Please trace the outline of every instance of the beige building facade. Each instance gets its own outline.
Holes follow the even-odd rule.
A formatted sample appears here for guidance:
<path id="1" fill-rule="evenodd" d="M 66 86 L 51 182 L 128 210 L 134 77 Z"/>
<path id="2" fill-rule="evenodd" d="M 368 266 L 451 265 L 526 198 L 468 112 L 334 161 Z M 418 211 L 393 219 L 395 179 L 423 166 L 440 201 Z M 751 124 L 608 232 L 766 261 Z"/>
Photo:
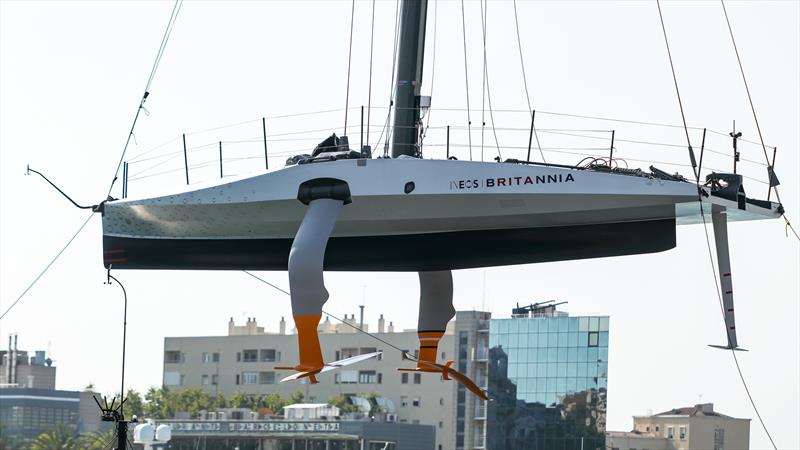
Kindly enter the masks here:
<path id="1" fill-rule="evenodd" d="M 304 380 L 279 383 L 292 371 L 276 370 L 275 366 L 295 365 L 298 361 L 297 336 L 287 331 L 283 319 L 278 330 L 271 332 L 258 325 L 255 318 L 250 318 L 241 326 L 230 320 L 228 336 L 186 337 L 165 337 L 164 351 L 163 386 L 174 389 L 198 386 L 211 393 L 219 393 L 227 396 L 239 391 L 251 394 L 279 393 L 286 398 L 300 389 L 308 403 L 323 403 L 335 395 L 364 395 L 375 393 L 393 402 L 392 418 L 401 423 L 432 425 L 436 428 L 436 449 L 456 449 L 456 428 L 471 441 L 468 448 L 482 448 L 484 431 L 485 404 L 458 392 L 458 382 L 442 380 L 438 374 L 396 371 L 401 367 L 413 367 L 413 363 L 402 359 L 399 351 L 344 324 L 334 324 L 326 320 L 319 325 L 321 347 L 326 361 L 334 361 L 361 354 L 382 351 L 382 356 L 318 376 L 319 384 L 310 384 Z M 482 387 L 486 387 L 486 372 L 473 346 L 488 339 L 488 313 L 459 312 L 455 321 L 451 322 L 439 344 L 439 360 L 468 360 L 467 372 Z M 419 343 L 416 330 L 395 331 L 381 316 L 375 336 L 414 355 Z M 459 359 L 456 329 L 469 334 L 460 333 L 463 349 Z M 351 324 L 360 326 L 353 315 L 345 319 Z M 457 427 L 457 413 L 459 409 L 464 412 Z"/>
<path id="2" fill-rule="evenodd" d="M 608 432 L 606 448 L 613 450 L 749 450 L 749 439 L 750 419 L 734 418 L 714 411 L 713 403 L 705 403 L 689 407 L 679 408 L 648 416 L 634 416 L 634 429 L 630 432 Z"/>

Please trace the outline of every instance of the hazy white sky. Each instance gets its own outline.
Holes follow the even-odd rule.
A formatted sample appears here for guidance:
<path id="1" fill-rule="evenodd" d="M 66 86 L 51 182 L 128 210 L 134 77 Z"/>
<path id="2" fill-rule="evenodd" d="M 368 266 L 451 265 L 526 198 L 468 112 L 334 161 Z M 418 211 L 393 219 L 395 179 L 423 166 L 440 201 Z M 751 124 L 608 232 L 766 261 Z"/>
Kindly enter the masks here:
<path id="1" fill-rule="evenodd" d="M 83 221 L 87 213 L 74 208 L 38 178 L 24 176 L 26 163 L 44 172 L 82 203 L 98 203 L 105 194 L 173 4 L 165 2 L 16 2 L 0 1 L 0 309 L 5 310 Z M 132 165 L 131 174 L 156 175 L 130 181 L 130 196 L 161 194 L 184 187 L 179 135 L 186 132 L 193 167 L 217 158 L 216 141 L 226 141 L 226 173 L 241 174 L 260 167 L 261 142 L 245 142 L 261 136 L 260 117 L 339 108 L 327 114 L 268 120 L 270 136 L 271 167 L 279 167 L 288 153 L 306 151 L 333 131 L 341 134 L 344 118 L 350 2 L 186 2 L 146 104 L 151 115 L 141 117 L 128 160 L 167 142 Z M 502 318 L 514 304 L 551 299 L 566 300 L 571 314 L 597 313 L 611 315 L 609 429 L 628 430 L 632 415 L 693 404 L 701 398 L 726 414 L 755 419 L 729 353 L 706 347 L 725 338 L 701 226 L 679 227 L 677 249 L 651 255 L 461 271 L 454 273 L 457 309 L 485 308 Z M 528 83 L 536 110 L 678 124 L 680 120 L 655 2 L 518 2 Z M 739 342 L 750 351 L 739 358 L 761 412 L 780 448 L 800 448 L 800 305 L 798 242 L 784 235 L 783 221 L 733 224 L 730 228 Z M 100 220 L 95 218 L 58 262 L 0 324 L 1 338 L 18 331 L 22 349 L 49 349 L 58 367 L 58 388 L 79 389 L 91 382 L 106 393 L 118 389 L 121 299 L 118 288 L 103 285 Z M 161 383 L 163 337 L 225 334 L 228 318 L 254 317 L 273 330 L 282 316 L 291 316 L 287 297 L 238 272 L 116 272 L 129 291 L 128 383 L 139 390 Z M 777 162 L 782 198 L 790 219 L 800 222 L 798 195 L 800 132 L 800 2 L 775 2 L 730 2 L 728 6 L 765 139 L 779 148 Z M 758 140 L 719 2 L 662 2 L 689 124 L 728 133 L 734 119 L 747 140 Z M 431 92 L 434 12 L 437 20 L 433 107 L 425 157 L 444 157 L 442 126 L 453 125 L 452 153 L 467 158 L 466 111 L 466 107 L 460 1 L 430 1 L 424 91 Z M 356 313 L 363 300 L 371 324 L 381 312 L 401 328 L 416 326 L 417 276 L 411 273 L 327 273 L 331 297 L 325 309 L 338 314 Z M 617 129 L 617 153 L 635 167 L 657 166 L 687 175 L 686 158 L 681 128 L 647 127 L 537 113 L 538 128 Z M 487 49 L 490 93 L 494 110 L 526 110 L 511 2 L 492 2 L 488 6 Z M 395 1 L 377 1 L 371 143 L 378 139 L 389 99 Z M 371 1 L 357 1 L 350 106 L 367 104 Z M 479 2 L 467 1 L 466 10 L 470 107 L 481 110 L 482 58 Z M 497 127 L 524 129 L 497 132 L 504 157 L 522 157 L 527 141 L 527 115 L 495 111 Z M 550 161 L 575 163 L 581 158 L 562 149 L 605 147 L 608 141 L 541 132 L 540 139 Z M 706 148 L 729 154 L 730 138 L 709 133 Z M 707 153 L 704 166 L 730 171 L 730 160 L 717 153 Z M 212 181 L 219 174 L 214 166 L 191 170 L 192 182 Z M 751 448 L 767 448 L 767 438 L 756 421 L 751 424 Z M 473 156 L 479 157 L 481 111 L 473 112 Z M 739 168 L 745 175 L 764 180 L 764 167 L 745 161 Z M 763 162 L 760 147 L 742 143 L 742 158 Z M 764 198 L 766 186 L 748 178 L 748 195 Z M 349 114 L 351 142 L 358 143 L 359 113 Z M 485 160 L 496 156 L 493 134 L 486 128 Z M 286 273 L 263 273 L 266 279 L 288 287 Z M 194 131 L 247 121 L 243 125 L 200 133 Z M 668 142 L 678 146 L 654 146 L 626 141 Z M 701 132 L 693 130 L 691 139 L 698 148 Z"/>

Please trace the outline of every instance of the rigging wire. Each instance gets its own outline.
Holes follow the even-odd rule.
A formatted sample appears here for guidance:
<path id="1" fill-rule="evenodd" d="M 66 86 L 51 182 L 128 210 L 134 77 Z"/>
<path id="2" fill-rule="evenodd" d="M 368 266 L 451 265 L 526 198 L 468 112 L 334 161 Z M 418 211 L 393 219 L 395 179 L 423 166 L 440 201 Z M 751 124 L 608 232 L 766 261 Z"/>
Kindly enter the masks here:
<path id="1" fill-rule="evenodd" d="M 430 97 L 433 98 L 434 82 L 435 78 L 436 56 L 437 30 L 438 18 L 438 0 L 434 0 L 434 17 L 433 40 L 431 76 L 431 80 Z M 430 127 L 431 110 L 430 107 L 427 112 L 426 123 L 421 141 L 425 142 L 424 140 Z"/>
<path id="2" fill-rule="evenodd" d="M 725 318 L 725 310 L 721 292 L 720 283 L 717 276 L 704 210 L 702 200 L 701 191 L 698 189 L 698 199 L 708 253 L 712 271 L 712 276 L 714 280 L 716 292 L 723 317 L 723 323 Z M 682 118 L 691 156 L 693 161 L 691 146 L 683 108 L 682 104 L 673 62 L 669 48 L 665 26 L 659 0 L 656 0 L 660 19 L 669 57 L 670 66 L 672 70 L 673 78 Z M 735 363 L 736 368 L 751 405 L 757 416 L 774 449 L 778 450 L 767 428 L 752 396 L 738 361 L 735 348 L 730 347 L 730 351 Z M 726 325 L 726 334 L 728 337 L 728 343 L 731 344 L 730 331 Z M 698 171 L 693 167 L 698 185 L 700 175 Z"/>
<path id="3" fill-rule="evenodd" d="M 686 121 L 684 109 L 682 103 L 675 70 L 670 48 L 662 12 L 659 0 L 656 0 L 660 20 L 666 47 L 671 70 L 681 115 L 683 126 L 685 133 L 690 157 L 694 174 L 697 181 L 699 182 L 699 177 L 700 175 L 695 166 L 693 150 Z"/>
<path id="4" fill-rule="evenodd" d="M 403 354 L 407 354 L 407 351 L 363 329 L 340 318 L 323 310 L 322 313 L 340 322 L 349 326 L 357 331 L 362 333 L 376 340 L 381 342 L 394 349 L 399 351 Z M 243 270 L 244 273 L 265 284 L 285 294 L 291 296 L 290 292 L 277 286 L 247 270 Z"/>
<path id="5" fill-rule="evenodd" d="M 392 111 L 394 104 L 396 68 L 399 36 L 399 28 L 400 14 L 399 12 L 400 0 L 396 0 L 395 23 L 392 63 L 389 105 L 387 109 L 387 113 L 386 120 L 379 136 L 377 143 L 379 144 L 384 133 L 386 130 L 386 139 L 384 143 L 384 158 L 389 158 L 389 146 L 391 129 L 389 127 L 390 120 L 392 115 Z"/>
<path id="6" fill-rule="evenodd" d="M 775 169 L 771 166 L 770 160 L 768 155 L 752 98 L 736 43 L 727 11 L 724 0 L 720 0 L 723 11 L 739 67 L 742 77 L 743 82 L 751 109 L 766 163 L 768 167 L 769 177 L 769 185 L 775 192 L 778 203 L 782 203 L 777 185 L 773 186 L 772 180 Z M 800 237 L 784 213 L 782 216 L 786 222 L 786 227 L 791 229 L 799 241 Z"/>
<path id="7" fill-rule="evenodd" d="M 183 0 L 176 0 L 159 48 L 141 99 L 132 123 L 126 142 L 124 146 L 106 196 L 109 197 L 117 179 L 131 140 L 134 136 L 134 131 L 141 112 L 144 108 L 144 104 L 149 95 L 149 91 L 155 76 L 173 28 L 183 3 Z"/>
<path id="8" fill-rule="evenodd" d="M 484 74 L 489 111 L 493 134 L 498 155 L 498 161 L 502 160 L 502 156 L 497 135 L 491 99 L 491 93 L 488 69 L 488 61 L 487 61 L 485 45 L 486 41 L 486 31 L 488 27 L 486 17 L 488 13 L 488 0 L 485 1 L 481 0 L 482 18 L 482 29 L 484 48 L 483 50 L 484 54 Z M 482 129 L 482 140 L 481 144 L 482 148 L 481 160 L 483 160 L 483 126 Z M 485 120 L 482 125 L 485 126 Z"/>
<path id="9" fill-rule="evenodd" d="M 520 35 L 516 0 L 513 0 L 513 6 L 514 12 L 516 33 L 521 66 L 522 70 L 522 74 L 527 103 L 528 105 L 528 111 L 533 117 L 533 112 L 527 82 L 527 78 L 525 68 Z M 532 130 L 543 162 L 547 163 L 541 147 L 537 131 L 535 126 L 532 122 Z"/>
<path id="10" fill-rule="evenodd" d="M 348 58 L 347 80 L 346 95 L 345 111 L 344 126 L 343 136 L 347 136 L 347 127 L 349 107 L 349 101 L 350 83 L 351 73 L 352 51 L 354 20 L 355 0 L 352 0 L 351 15 L 349 47 Z"/>
<path id="11" fill-rule="evenodd" d="M 465 30 L 465 19 L 464 0 L 461 0 L 461 8 L 462 30 L 464 57 L 466 98 L 467 107 L 468 129 L 469 150 L 470 160 L 473 160 L 472 151 L 471 126 L 470 104 L 469 99 L 468 63 L 467 58 L 466 28 Z"/>
<path id="12" fill-rule="evenodd" d="M 59 258 L 80 233 L 94 216 L 92 212 L 62 248 L 58 252 L 53 258 L 25 289 L 18 297 L 0 316 L 1 321 L 20 301 L 41 278 Z"/>
<path id="13" fill-rule="evenodd" d="M 375 17 L 375 12 L 376 0 L 372 1 L 371 23 L 370 46 L 369 71 L 367 117 L 367 140 L 366 144 L 369 148 L 370 134 L 371 105 L 372 84 L 373 64 L 373 49 L 374 39 Z M 363 152 L 363 149 L 359 150 Z"/>
<path id="14" fill-rule="evenodd" d="M 480 161 L 484 161 L 484 144 L 485 124 L 486 126 L 485 117 L 486 84 L 486 73 L 487 75 L 486 67 L 487 63 L 486 46 L 486 35 L 485 18 L 488 8 L 484 8 L 484 0 L 479 0 L 479 2 L 481 13 L 482 37 L 482 55 L 483 59 L 482 70 L 482 90 L 481 113 L 481 139 L 480 143 L 481 153 Z"/>

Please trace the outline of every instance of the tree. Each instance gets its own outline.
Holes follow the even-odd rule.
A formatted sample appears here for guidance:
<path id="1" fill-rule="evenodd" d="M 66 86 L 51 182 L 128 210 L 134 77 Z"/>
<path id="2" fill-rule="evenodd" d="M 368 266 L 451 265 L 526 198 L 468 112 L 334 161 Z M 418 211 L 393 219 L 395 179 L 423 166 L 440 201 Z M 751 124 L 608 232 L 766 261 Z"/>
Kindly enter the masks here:
<path id="1" fill-rule="evenodd" d="M 354 412 L 359 412 L 360 408 L 356 405 L 351 403 L 348 398 L 348 397 L 342 394 L 338 394 L 329 398 L 328 403 L 339 408 L 341 414 L 344 414 Z"/>
<path id="2" fill-rule="evenodd" d="M 124 409 L 127 418 L 132 418 L 133 415 L 135 415 L 141 420 L 145 417 L 144 410 L 144 405 L 143 400 L 141 394 L 136 391 L 132 389 L 128 389 L 126 396 L 126 399 Z"/>
<path id="3" fill-rule="evenodd" d="M 297 390 L 290 396 L 289 400 L 289 404 L 292 404 L 303 403 L 304 399 L 304 395 L 302 391 L 298 390 Z"/>
<path id="4" fill-rule="evenodd" d="M 145 395 L 146 402 L 143 409 L 146 417 L 156 419 L 170 419 L 174 417 L 175 408 L 171 393 L 169 389 L 165 387 L 157 388 L 152 386 Z"/>
<path id="5" fill-rule="evenodd" d="M 228 406 L 232 408 L 253 408 L 253 402 L 251 396 L 242 391 L 236 391 L 228 400 Z"/>
<path id="6" fill-rule="evenodd" d="M 75 436 L 74 430 L 62 423 L 58 423 L 53 430 L 40 434 L 32 443 L 31 450 L 79 450 L 80 446 L 78 440 Z"/>
<path id="7" fill-rule="evenodd" d="M 173 394 L 175 397 L 174 399 L 175 411 L 185 411 L 189 413 L 191 418 L 196 418 L 199 412 L 204 410 L 208 411 L 216 408 L 216 398 L 206 391 L 199 387 L 192 387 L 187 389 L 183 389 Z"/>
<path id="8" fill-rule="evenodd" d="M 272 392 L 258 396 L 255 402 L 257 408 L 268 408 L 277 414 L 287 403 L 285 399 L 277 392 Z"/>
<path id="9" fill-rule="evenodd" d="M 115 434 L 114 429 L 110 429 L 104 432 L 98 431 L 81 436 L 79 448 L 83 450 L 108 450 L 110 446 L 117 444 L 114 440 Z"/>

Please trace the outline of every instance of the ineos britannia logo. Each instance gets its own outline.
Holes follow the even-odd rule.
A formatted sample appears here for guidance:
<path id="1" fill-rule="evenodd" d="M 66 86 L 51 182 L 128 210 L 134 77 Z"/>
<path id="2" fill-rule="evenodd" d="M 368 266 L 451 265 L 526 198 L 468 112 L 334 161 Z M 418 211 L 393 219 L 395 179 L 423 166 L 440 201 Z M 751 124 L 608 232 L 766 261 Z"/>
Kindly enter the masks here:
<path id="1" fill-rule="evenodd" d="M 558 183 L 575 182 L 573 174 L 569 173 L 566 174 L 559 173 L 555 174 L 551 174 L 532 176 L 496 177 L 481 179 L 473 179 L 451 180 L 449 183 L 450 190 L 467 190 L 481 188 L 495 188 L 543 184 Z"/>

